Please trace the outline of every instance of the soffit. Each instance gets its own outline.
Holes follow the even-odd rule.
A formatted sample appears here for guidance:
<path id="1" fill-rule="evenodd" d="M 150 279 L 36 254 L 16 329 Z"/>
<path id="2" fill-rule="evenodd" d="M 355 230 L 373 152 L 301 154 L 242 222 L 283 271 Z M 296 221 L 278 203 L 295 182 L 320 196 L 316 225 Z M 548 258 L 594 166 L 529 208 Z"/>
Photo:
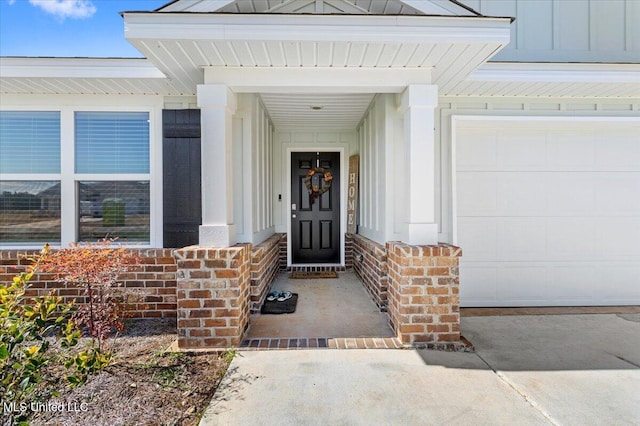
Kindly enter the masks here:
<path id="1" fill-rule="evenodd" d="M 181 95 L 182 85 L 177 86 L 151 63 L 145 59 L 89 58 L 34 58 L 4 57 L 0 60 L 0 93 L 29 94 L 86 94 L 165 95 Z"/>
<path id="2" fill-rule="evenodd" d="M 181 85 L 181 92 L 195 92 L 195 87 L 203 82 L 203 67 L 260 67 L 264 68 L 287 67 L 318 68 L 406 68 L 431 70 L 432 82 L 446 88 L 460 81 L 509 43 L 509 18 L 450 18 L 419 16 L 407 16 L 265 15 L 157 13 L 153 14 L 125 13 L 126 38 L 177 85 Z"/>
<path id="3" fill-rule="evenodd" d="M 465 80 L 440 91 L 440 96 L 467 97 L 521 97 L 556 98 L 640 98 L 640 64 L 571 64 L 549 63 L 489 63 L 482 66 Z"/>

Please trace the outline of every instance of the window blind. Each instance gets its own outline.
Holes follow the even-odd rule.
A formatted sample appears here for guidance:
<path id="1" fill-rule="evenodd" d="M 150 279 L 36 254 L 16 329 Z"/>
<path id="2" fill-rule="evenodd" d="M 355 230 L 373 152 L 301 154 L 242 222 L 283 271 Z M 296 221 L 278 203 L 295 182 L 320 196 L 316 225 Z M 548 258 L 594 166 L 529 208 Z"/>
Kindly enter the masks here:
<path id="1" fill-rule="evenodd" d="M 32 174 L 37 173 L 60 173 L 60 113 L 56 111 L 0 111 L 0 173 Z"/>
<path id="2" fill-rule="evenodd" d="M 98 173 L 113 174 L 136 173 L 149 173 L 149 114 L 145 112 L 75 112 L 75 165 L 76 173 Z"/>
<path id="3" fill-rule="evenodd" d="M 79 203 L 79 241 L 92 241 L 106 237 L 114 237 L 131 242 L 149 243 L 150 235 L 150 194 L 148 181 L 79 181 L 78 185 Z"/>

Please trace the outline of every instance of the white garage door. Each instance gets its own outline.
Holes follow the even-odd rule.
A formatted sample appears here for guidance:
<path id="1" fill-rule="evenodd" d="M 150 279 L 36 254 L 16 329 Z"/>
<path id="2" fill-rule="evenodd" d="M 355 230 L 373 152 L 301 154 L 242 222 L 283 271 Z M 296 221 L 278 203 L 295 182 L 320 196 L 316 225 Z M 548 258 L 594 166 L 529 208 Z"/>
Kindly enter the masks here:
<path id="1" fill-rule="evenodd" d="M 457 243 L 463 248 L 460 272 L 461 306 L 560 306 L 640 304 L 640 123 L 636 121 L 536 121 L 497 119 L 469 119 L 455 120 L 456 212 Z"/>

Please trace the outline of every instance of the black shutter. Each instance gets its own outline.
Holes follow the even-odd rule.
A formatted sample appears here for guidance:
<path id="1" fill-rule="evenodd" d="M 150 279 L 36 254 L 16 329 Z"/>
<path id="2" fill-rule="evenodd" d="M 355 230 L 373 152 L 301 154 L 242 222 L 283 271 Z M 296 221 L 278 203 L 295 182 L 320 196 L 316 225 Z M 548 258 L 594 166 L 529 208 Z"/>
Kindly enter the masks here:
<path id="1" fill-rule="evenodd" d="M 178 248 L 198 244 L 198 229 L 202 222 L 201 209 L 201 143 L 200 110 L 163 110 L 163 198 L 164 214 L 163 223 L 165 248 Z"/>

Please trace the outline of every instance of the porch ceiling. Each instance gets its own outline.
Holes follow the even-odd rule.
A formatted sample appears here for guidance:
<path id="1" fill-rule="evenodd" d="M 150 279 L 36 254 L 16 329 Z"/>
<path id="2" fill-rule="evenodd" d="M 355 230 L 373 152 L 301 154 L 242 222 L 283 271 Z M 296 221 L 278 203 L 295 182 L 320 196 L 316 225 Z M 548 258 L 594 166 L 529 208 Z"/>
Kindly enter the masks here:
<path id="1" fill-rule="evenodd" d="M 297 127 L 321 127 L 337 129 L 355 129 L 372 101 L 374 94 L 321 94 L 262 94 L 261 98 L 276 128 Z"/>

